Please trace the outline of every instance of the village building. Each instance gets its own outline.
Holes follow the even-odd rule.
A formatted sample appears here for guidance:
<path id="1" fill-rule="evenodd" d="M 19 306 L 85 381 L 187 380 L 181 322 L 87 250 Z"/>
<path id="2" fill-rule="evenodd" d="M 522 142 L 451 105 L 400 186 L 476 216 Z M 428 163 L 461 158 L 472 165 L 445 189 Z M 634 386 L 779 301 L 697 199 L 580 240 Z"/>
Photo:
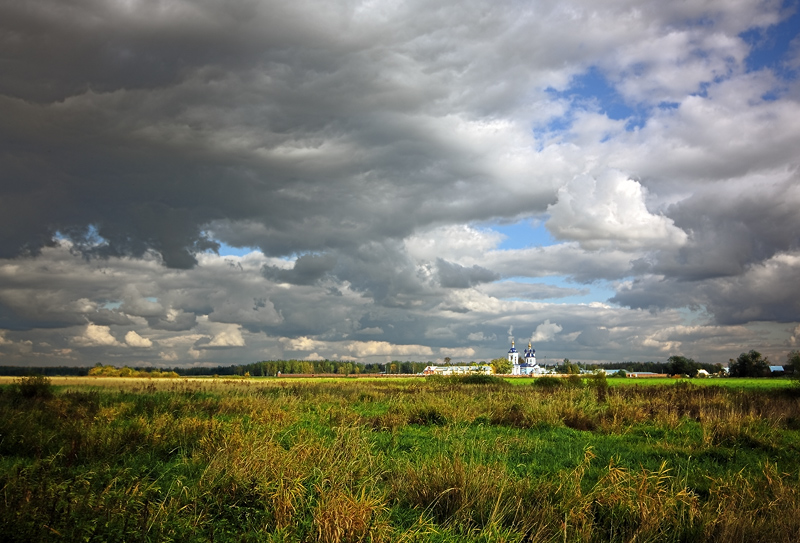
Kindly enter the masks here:
<path id="1" fill-rule="evenodd" d="M 523 351 L 523 362 L 520 362 L 520 354 L 515 347 L 513 338 L 511 348 L 508 352 L 508 360 L 512 365 L 512 375 L 524 375 L 543 374 L 547 371 L 537 364 L 535 350 L 529 341 L 528 348 Z"/>
<path id="2" fill-rule="evenodd" d="M 450 366 L 436 366 L 432 365 L 427 367 L 422 371 L 423 375 L 440 375 L 445 376 L 458 375 L 481 374 L 489 375 L 493 373 L 493 368 L 489 365 Z"/>

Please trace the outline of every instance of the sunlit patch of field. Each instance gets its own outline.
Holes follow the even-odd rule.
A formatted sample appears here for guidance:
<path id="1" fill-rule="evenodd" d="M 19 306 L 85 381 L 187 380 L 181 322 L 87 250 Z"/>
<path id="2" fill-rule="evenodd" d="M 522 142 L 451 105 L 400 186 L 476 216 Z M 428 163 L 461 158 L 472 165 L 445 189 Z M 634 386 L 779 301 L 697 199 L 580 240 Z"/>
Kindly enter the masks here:
<path id="1" fill-rule="evenodd" d="M 717 386 L 729 388 L 752 389 L 787 389 L 794 386 L 795 382 L 788 378 L 735 378 L 721 377 L 684 379 L 668 377 L 655 377 L 625 378 L 607 377 L 608 386 L 658 386 L 673 385 L 679 382 L 684 382 L 699 386 Z M 509 383 L 517 385 L 530 385 L 534 383 L 536 378 L 527 377 L 515 378 L 508 378 Z"/>
<path id="2" fill-rule="evenodd" d="M 712 386 L 698 380 L 629 386 L 626 379 L 507 382 L 501 379 L 343 378 L 273 379 L 68 377 L 19 388 L 13 379 L 0 379 L 0 531 L 5 541 L 94 540 L 155 541 L 469 541 L 800 541 L 800 397 L 794 389 Z"/>

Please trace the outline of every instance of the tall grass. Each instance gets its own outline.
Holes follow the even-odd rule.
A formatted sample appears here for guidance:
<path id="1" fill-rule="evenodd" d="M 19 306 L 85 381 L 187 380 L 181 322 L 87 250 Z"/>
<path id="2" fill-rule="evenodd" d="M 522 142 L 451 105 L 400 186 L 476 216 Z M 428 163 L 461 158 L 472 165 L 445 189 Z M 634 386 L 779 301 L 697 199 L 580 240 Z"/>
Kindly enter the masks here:
<path id="1" fill-rule="evenodd" d="M 25 394 L 15 386 L 0 389 L 0 533 L 6 541 L 376 541 L 800 541 L 800 399 L 790 391 L 741 390 L 702 386 L 608 387 L 597 381 L 587 386 L 511 386 L 495 381 L 472 383 L 455 380 L 326 382 L 311 381 L 183 380 L 145 382 L 108 379 L 105 388 L 94 382 L 54 386 L 48 394 Z"/>

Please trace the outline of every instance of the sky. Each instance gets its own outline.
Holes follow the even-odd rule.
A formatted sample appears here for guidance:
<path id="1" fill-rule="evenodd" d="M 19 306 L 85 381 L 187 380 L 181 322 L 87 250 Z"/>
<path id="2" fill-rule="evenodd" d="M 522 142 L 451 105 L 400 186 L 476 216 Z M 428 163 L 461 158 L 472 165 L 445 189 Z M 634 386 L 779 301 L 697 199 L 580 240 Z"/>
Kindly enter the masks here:
<path id="1" fill-rule="evenodd" d="M 280 359 L 475 361 L 504 357 L 513 337 L 519 347 L 532 342 L 540 361 L 664 361 L 673 354 L 719 364 L 754 348 L 779 364 L 791 349 L 800 349 L 800 43 L 799 1 L 703 0 L 672 2 L 614 0 L 500 1 L 304 0 L 287 1 L 3 0 L 0 11 L 0 365 L 216 366 Z"/>

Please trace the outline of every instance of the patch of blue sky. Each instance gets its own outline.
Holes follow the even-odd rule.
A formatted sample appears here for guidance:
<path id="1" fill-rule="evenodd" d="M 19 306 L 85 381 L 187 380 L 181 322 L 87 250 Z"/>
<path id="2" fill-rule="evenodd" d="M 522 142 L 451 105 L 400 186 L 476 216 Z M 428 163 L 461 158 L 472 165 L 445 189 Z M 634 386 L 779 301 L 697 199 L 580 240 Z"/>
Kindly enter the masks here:
<path id="1" fill-rule="evenodd" d="M 551 120 L 543 127 L 546 132 L 563 132 L 569 130 L 572 125 L 573 119 L 571 115 L 569 116 L 564 116 L 555 118 Z"/>
<path id="2" fill-rule="evenodd" d="M 543 246 L 549 246 L 558 243 L 551 235 L 545 226 L 544 221 L 528 218 L 512 223 L 493 223 L 481 225 L 478 227 L 493 230 L 506 236 L 497 248 L 501 250 L 522 249 Z"/>
<path id="3" fill-rule="evenodd" d="M 237 256 L 241 257 L 251 253 L 259 250 L 258 248 L 248 247 L 234 247 L 226 244 L 222 242 L 218 242 L 220 243 L 219 251 L 218 252 L 220 256 Z"/>
<path id="4" fill-rule="evenodd" d="M 692 96 L 698 96 L 704 98 L 708 98 L 708 90 L 712 83 L 705 81 L 707 82 L 699 82 L 699 90 L 689 94 Z"/>
<path id="5" fill-rule="evenodd" d="M 552 120 L 541 129 L 550 132 L 557 132 L 566 130 L 571 126 L 575 108 L 590 111 L 596 111 L 613 120 L 626 120 L 625 128 L 628 132 L 644 126 L 647 118 L 647 108 L 640 104 L 632 104 L 627 101 L 597 67 L 593 66 L 583 73 L 574 77 L 569 87 L 561 91 L 551 88 L 545 90 L 554 99 L 566 99 L 574 106 L 566 115 Z"/>
<path id="6" fill-rule="evenodd" d="M 100 235 L 97 228 L 93 223 L 83 228 L 75 228 L 74 230 L 65 232 L 58 230 L 54 233 L 53 238 L 54 240 L 61 241 L 71 240 L 95 246 L 107 243 L 107 240 Z"/>
<path id="7" fill-rule="evenodd" d="M 786 80 L 795 80 L 798 75 L 797 67 L 791 63 L 790 55 L 793 47 L 797 47 L 797 41 L 793 46 L 792 42 L 797 39 L 800 34 L 800 0 L 785 0 L 783 4 L 783 11 L 789 15 L 778 23 L 765 29 L 753 28 L 741 33 L 740 37 L 750 45 L 751 49 L 745 62 L 747 71 L 756 71 L 764 69 L 769 69 L 779 77 Z"/>
<path id="8" fill-rule="evenodd" d="M 614 87 L 596 67 L 592 67 L 585 73 L 574 78 L 571 87 L 565 91 L 580 100 L 595 100 L 600 108 L 600 112 L 615 120 L 621 120 L 628 119 L 637 115 L 637 110 L 627 104 L 623 98 Z"/>
<path id="9" fill-rule="evenodd" d="M 585 304 L 596 302 L 605 303 L 617 293 L 609 282 L 599 281 L 589 284 L 582 284 L 569 281 L 566 277 L 558 276 L 532 278 L 528 277 L 512 277 L 505 280 L 505 282 L 510 282 L 530 284 L 539 284 L 558 287 L 566 289 L 582 291 L 572 295 L 538 299 L 535 301 L 568 305 Z M 524 298 L 508 298 L 511 300 L 528 301 Z"/>

